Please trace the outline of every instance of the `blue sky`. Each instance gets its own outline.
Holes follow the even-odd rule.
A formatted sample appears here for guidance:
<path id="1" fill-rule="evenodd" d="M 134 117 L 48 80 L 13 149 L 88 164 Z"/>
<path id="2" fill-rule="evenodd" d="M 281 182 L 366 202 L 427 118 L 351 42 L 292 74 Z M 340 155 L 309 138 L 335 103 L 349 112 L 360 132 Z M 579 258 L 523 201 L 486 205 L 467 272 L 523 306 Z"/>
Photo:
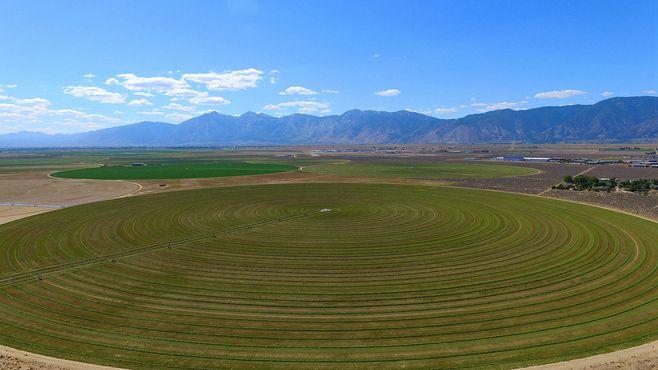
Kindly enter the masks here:
<path id="1" fill-rule="evenodd" d="M 658 88 L 658 1 L 305 1 L 32 1 L 4 0 L 0 2 L 0 134 L 23 130 L 63 133 L 83 131 L 147 120 L 175 123 L 211 110 L 235 115 L 250 111 L 281 115 L 300 112 L 319 115 L 338 114 L 350 109 L 413 110 L 447 119 L 499 108 L 525 109 L 545 105 L 590 104 L 611 96 L 655 95 Z"/>

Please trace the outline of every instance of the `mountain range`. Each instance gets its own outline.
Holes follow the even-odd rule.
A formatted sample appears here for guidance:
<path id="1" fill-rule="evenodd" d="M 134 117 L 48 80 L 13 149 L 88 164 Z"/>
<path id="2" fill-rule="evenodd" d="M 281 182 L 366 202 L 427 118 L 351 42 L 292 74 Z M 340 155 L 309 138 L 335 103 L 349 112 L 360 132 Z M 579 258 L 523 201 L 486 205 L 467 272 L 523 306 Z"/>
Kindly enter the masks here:
<path id="1" fill-rule="evenodd" d="M 607 99 L 592 105 L 551 106 L 524 110 L 505 109 L 470 115 L 456 119 L 442 119 L 406 110 L 394 112 L 351 110 L 340 115 L 322 116 L 299 114 L 277 117 L 261 113 L 248 112 L 240 116 L 234 116 L 211 112 L 177 124 L 158 122 L 143 122 L 82 133 L 53 135 L 26 131 L 0 135 L 0 147 L 8 148 L 35 147 L 128 147 L 259 145 L 348 144 L 437 143 L 468 144 L 503 142 L 549 143 L 572 142 L 605 142 L 646 141 L 658 139 L 658 97 L 622 97 Z"/>

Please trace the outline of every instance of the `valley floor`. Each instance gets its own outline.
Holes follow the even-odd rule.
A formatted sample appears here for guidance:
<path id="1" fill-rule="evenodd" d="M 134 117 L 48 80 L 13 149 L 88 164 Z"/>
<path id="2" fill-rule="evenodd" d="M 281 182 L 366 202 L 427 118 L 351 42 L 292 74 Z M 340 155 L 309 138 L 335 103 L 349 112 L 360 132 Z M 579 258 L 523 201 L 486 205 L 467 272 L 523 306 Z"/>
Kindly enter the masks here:
<path id="1" fill-rule="evenodd" d="M 538 194 L 558 182 L 564 175 L 583 168 L 575 166 L 558 166 L 543 164 L 531 164 L 542 172 L 520 181 L 516 178 L 484 179 L 447 179 L 435 180 L 352 178 L 312 173 L 301 171 L 263 175 L 205 179 L 187 179 L 131 182 L 125 181 L 104 181 L 55 179 L 48 177 L 46 173 L 21 173 L 0 175 L 0 202 L 28 202 L 68 206 L 128 196 L 187 189 L 250 184 L 305 182 L 370 182 L 403 184 L 410 183 L 430 185 L 447 185 L 508 191 L 532 194 Z M 541 370 L 566 369 L 658 369 L 658 341 L 626 349 L 581 359 L 527 368 Z M 543 196 L 587 203 L 636 214 L 658 221 L 658 195 L 645 196 L 627 193 L 610 194 L 551 190 L 543 194 Z M 109 369 L 111 368 L 86 364 L 49 357 L 0 346 L 0 369 Z M 55 208 L 15 206 L 0 206 L 0 224 L 48 211 Z"/>

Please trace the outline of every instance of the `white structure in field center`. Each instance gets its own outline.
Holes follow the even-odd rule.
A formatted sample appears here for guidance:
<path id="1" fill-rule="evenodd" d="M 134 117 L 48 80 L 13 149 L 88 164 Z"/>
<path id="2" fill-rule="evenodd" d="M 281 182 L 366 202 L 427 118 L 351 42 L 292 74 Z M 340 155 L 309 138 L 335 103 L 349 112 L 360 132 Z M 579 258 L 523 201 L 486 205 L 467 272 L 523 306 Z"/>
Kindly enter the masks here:
<path id="1" fill-rule="evenodd" d="M 324 208 L 319 211 L 321 212 L 330 212 L 331 210 L 332 209 Z"/>
<path id="2" fill-rule="evenodd" d="M 524 157 L 523 159 L 524 161 L 535 162 L 547 162 L 551 161 L 552 158 L 548 157 Z"/>

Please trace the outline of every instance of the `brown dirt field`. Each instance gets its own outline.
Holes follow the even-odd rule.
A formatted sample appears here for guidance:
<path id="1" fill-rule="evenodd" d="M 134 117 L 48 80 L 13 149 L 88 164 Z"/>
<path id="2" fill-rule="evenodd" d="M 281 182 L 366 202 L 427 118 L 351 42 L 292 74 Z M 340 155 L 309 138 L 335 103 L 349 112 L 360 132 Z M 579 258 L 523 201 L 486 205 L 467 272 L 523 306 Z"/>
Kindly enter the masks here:
<path id="1" fill-rule="evenodd" d="M 592 204 L 619 210 L 638 215 L 656 220 L 658 220 L 658 195 L 656 192 L 646 195 L 627 192 L 616 192 L 612 193 L 585 191 L 561 190 L 549 190 L 544 196 Z"/>
<path id="2" fill-rule="evenodd" d="M 626 165 L 608 165 L 606 166 L 596 166 L 593 170 L 589 172 L 589 175 L 593 175 L 599 177 L 615 177 L 618 179 L 631 179 L 654 178 L 658 178 L 658 168 L 637 168 L 629 167 Z"/>
<path id="3" fill-rule="evenodd" d="M 111 199 L 131 193 L 139 189 L 139 184 L 123 181 L 77 180 L 51 178 L 42 173 L 15 173 L 0 175 L 0 203 L 9 202 L 21 202 L 37 204 L 48 204 L 68 206 L 79 204 Z"/>
<path id="4" fill-rule="evenodd" d="M 658 369 L 658 342 L 652 342 L 646 344 L 614 352 L 568 361 L 553 364 L 543 365 L 525 368 L 529 370 L 561 370 L 565 369 L 576 370 L 602 370 L 625 369 L 643 370 L 646 369 Z"/>
<path id="5" fill-rule="evenodd" d="M 117 369 L 109 367 L 96 365 L 92 365 L 73 361 L 59 359 L 51 357 L 35 354 L 18 350 L 8 347 L 0 346 L 0 369 L 13 370 L 61 370 L 65 369 L 70 370 L 81 370 L 85 369 L 96 370 L 102 370 Z"/>
<path id="6" fill-rule="evenodd" d="M 45 212 L 52 210 L 52 208 L 34 207 L 27 207 L 5 206 L 0 206 L 0 224 L 6 223 L 15 220 L 23 218 Z"/>

